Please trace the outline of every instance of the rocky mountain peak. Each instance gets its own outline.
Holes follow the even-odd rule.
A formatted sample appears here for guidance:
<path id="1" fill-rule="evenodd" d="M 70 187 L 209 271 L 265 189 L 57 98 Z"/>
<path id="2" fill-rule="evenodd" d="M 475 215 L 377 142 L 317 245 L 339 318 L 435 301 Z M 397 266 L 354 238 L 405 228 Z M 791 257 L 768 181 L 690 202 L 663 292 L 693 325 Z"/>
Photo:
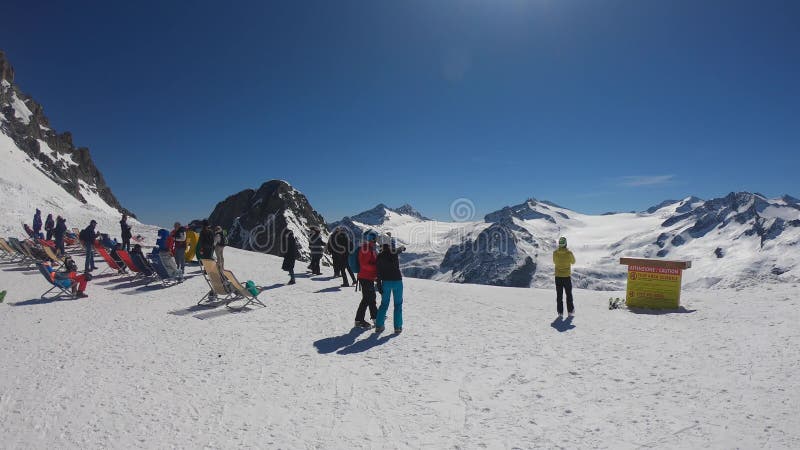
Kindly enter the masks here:
<path id="1" fill-rule="evenodd" d="M 424 216 L 409 204 L 406 203 L 398 208 L 394 209 L 395 212 L 404 215 L 412 216 L 422 220 L 428 221 L 430 219 Z"/>
<path id="2" fill-rule="evenodd" d="M 0 132 L 10 137 L 19 148 L 28 155 L 32 164 L 56 183 L 81 202 L 86 203 L 86 196 L 97 195 L 106 203 L 121 212 L 127 213 L 131 218 L 136 216 L 122 207 L 91 158 L 88 147 L 74 147 L 72 134 L 68 132 L 59 133 L 54 130 L 44 112 L 44 108 L 31 97 L 21 91 L 14 81 L 14 71 L 4 52 L 0 51 Z"/>
<path id="3" fill-rule="evenodd" d="M 300 246 L 301 255 L 307 258 L 309 254 L 308 235 L 311 227 L 317 227 L 322 231 L 324 238 L 328 234 L 323 217 L 313 209 L 305 195 L 283 180 L 271 180 L 262 184 L 257 190 L 247 189 L 230 196 L 218 203 L 209 216 L 209 221 L 215 225 L 219 225 L 228 230 L 229 245 L 239 248 L 277 255 L 281 255 L 280 238 L 287 229 L 292 231 Z"/>
<path id="4" fill-rule="evenodd" d="M 559 207 L 547 202 L 540 202 L 533 198 L 529 198 L 523 203 L 512 206 L 507 206 L 497 211 L 487 214 L 484 218 L 485 222 L 492 223 L 506 223 L 510 221 L 514 218 L 521 220 L 528 220 L 541 219 L 552 223 L 556 223 L 556 216 L 561 218 L 568 219 L 567 215 L 561 212 L 551 210 L 549 206 Z"/>
<path id="5" fill-rule="evenodd" d="M 0 49 L 0 80 L 4 80 L 10 83 L 14 83 L 14 70 L 12 66 L 6 57 L 5 52 Z"/>

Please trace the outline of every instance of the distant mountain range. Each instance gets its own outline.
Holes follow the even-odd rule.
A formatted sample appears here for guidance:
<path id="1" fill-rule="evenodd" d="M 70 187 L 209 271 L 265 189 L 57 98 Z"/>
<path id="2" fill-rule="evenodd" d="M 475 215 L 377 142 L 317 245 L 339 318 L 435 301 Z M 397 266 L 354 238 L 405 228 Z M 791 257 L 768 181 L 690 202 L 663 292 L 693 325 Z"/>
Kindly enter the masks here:
<path id="1" fill-rule="evenodd" d="M 666 201 L 638 213 L 581 214 L 550 202 L 533 199 L 486 214 L 483 221 L 463 222 L 439 222 L 428 219 L 408 205 L 393 209 L 381 204 L 369 210 L 332 223 L 328 227 L 344 226 L 358 236 L 368 229 L 390 234 L 409 249 L 401 258 L 403 272 L 408 276 L 455 282 L 522 287 L 552 287 L 553 269 L 551 255 L 558 237 L 567 236 L 578 261 L 573 272 L 573 281 L 579 287 L 595 289 L 625 289 L 625 267 L 618 264 L 621 256 L 693 260 L 693 268 L 684 273 L 685 284 L 700 286 L 738 287 L 768 281 L 798 283 L 800 256 L 800 203 L 792 196 L 769 199 L 757 193 L 739 192 L 707 201 L 696 197 Z"/>

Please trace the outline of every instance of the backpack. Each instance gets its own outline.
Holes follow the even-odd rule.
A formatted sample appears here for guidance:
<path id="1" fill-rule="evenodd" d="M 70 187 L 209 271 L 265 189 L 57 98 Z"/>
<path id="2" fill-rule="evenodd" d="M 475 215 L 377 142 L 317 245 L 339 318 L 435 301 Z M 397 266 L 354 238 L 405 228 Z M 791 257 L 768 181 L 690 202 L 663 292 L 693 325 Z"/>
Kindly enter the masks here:
<path id="1" fill-rule="evenodd" d="M 360 264 L 358 256 L 360 250 L 360 246 L 356 246 L 350 253 L 348 256 L 348 264 L 351 270 L 355 273 L 360 273 Z"/>
<path id="2" fill-rule="evenodd" d="M 248 292 L 254 296 L 258 296 L 260 292 L 260 291 L 252 280 L 247 280 L 245 284 L 245 288 L 249 291 Z"/>
<path id="3" fill-rule="evenodd" d="M 88 229 L 84 228 L 86 229 L 81 230 L 79 234 L 79 240 L 80 240 L 85 243 L 89 243 L 93 241 L 93 237 L 89 236 L 90 233 L 89 233 Z"/>

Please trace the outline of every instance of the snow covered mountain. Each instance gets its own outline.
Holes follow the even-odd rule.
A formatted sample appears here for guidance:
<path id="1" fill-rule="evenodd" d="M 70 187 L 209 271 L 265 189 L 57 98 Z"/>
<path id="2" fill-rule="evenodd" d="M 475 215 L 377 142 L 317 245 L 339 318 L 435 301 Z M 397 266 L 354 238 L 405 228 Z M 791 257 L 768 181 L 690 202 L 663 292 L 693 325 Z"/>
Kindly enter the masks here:
<path id="1" fill-rule="evenodd" d="M 31 223 L 35 208 L 42 209 L 43 220 L 47 214 L 60 215 L 66 218 L 68 227 L 83 228 L 93 219 L 98 221 L 98 230 L 118 237 L 121 212 L 126 211 L 114 196 L 99 170 L 92 161 L 88 149 L 73 147 L 71 133 L 57 133 L 50 125 L 41 105 L 22 92 L 14 82 L 14 71 L 4 54 L 0 50 L 0 153 L 2 160 L 0 167 L 0 191 L 2 202 L 0 213 L 0 236 L 22 236 L 21 222 Z M 149 239 L 156 227 L 146 226 L 131 218 L 129 222 L 135 234 L 141 234 Z"/>
<path id="2" fill-rule="evenodd" d="M 800 206 L 797 199 L 787 196 L 770 200 L 759 194 L 742 192 L 707 201 L 694 197 L 664 202 L 643 212 L 588 215 L 569 210 L 553 203 L 534 199 L 487 214 L 482 222 L 441 222 L 396 215 L 382 205 L 337 223 L 359 232 L 369 227 L 383 233 L 389 232 L 410 250 L 400 259 L 405 276 L 455 282 L 517 287 L 543 287 L 552 285 L 553 270 L 551 256 L 559 236 L 567 236 L 578 261 L 573 271 L 573 281 L 578 287 L 607 290 L 623 289 L 625 284 L 625 267 L 618 264 L 621 256 L 693 260 L 693 268 L 684 274 L 685 285 L 732 287 L 750 286 L 763 282 L 796 282 L 800 277 Z"/>
<path id="3" fill-rule="evenodd" d="M 12 140 L 15 146 L 24 152 L 34 166 L 78 200 L 85 203 L 97 196 L 104 203 L 121 212 L 127 212 L 129 216 L 135 217 L 131 212 L 124 209 L 114 195 L 90 156 L 89 149 L 85 147 L 75 147 L 70 132 L 59 133 L 55 131 L 44 114 L 44 108 L 31 97 L 23 93 L 14 81 L 14 71 L 3 51 L 0 51 L 0 132 Z"/>
<path id="4" fill-rule="evenodd" d="M 324 218 L 311 207 L 305 195 L 283 180 L 272 180 L 264 183 L 258 190 L 247 189 L 231 196 L 218 203 L 210 215 L 209 220 L 212 224 L 219 225 L 228 230 L 229 246 L 276 255 L 281 255 L 280 238 L 285 229 L 291 230 L 297 239 L 303 259 L 309 259 L 309 227 L 316 226 L 321 230 L 323 239 L 327 241 L 328 232 L 326 228 Z"/>

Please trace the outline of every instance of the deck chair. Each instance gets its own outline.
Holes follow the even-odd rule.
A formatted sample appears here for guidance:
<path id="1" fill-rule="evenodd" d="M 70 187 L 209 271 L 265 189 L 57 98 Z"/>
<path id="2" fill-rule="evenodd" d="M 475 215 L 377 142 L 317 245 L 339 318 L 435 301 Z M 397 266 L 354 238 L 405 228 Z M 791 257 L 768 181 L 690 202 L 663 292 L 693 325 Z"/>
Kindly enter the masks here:
<path id="1" fill-rule="evenodd" d="M 150 260 L 151 266 L 156 276 L 154 279 L 158 279 L 164 287 L 168 287 L 182 282 L 182 278 L 170 275 L 167 270 L 160 258 L 159 254 L 150 254 L 148 256 Z"/>
<path id="2" fill-rule="evenodd" d="M 155 270 L 144 255 L 143 253 L 138 253 L 133 251 L 131 252 L 126 252 L 131 260 L 137 268 L 142 273 L 144 277 L 151 278 L 156 278 L 158 277 Z"/>
<path id="3" fill-rule="evenodd" d="M 17 262 L 20 264 L 29 267 L 39 262 L 36 259 L 25 246 L 22 245 L 22 242 L 15 238 L 9 237 L 7 243 L 20 255 L 21 259 Z"/>
<path id="4" fill-rule="evenodd" d="M 94 247 L 95 249 L 105 261 L 109 267 L 107 269 L 101 272 L 97 275 L 102 275 L 110 269 L 116 270 L 120 274 L 124 273 L 122 267 L 114 260 L 106 249 L 98 241 L 94 241 Z"/>
<path id="5" fill-rule="evenodd" d="M 229 303 L 240 296 L 226 281 L 220 273 L 217 265 L 215 261 L 210 259 L 200 259 L 202 266 L 202 273 L 210 289 L 198 302 L 197 305 L 202 306 L 211 306 L 223 302 Z"/>
<path id="6" fill-rule="evenodd" d="M 43 246 L 42 249 L 43 251 L 51 261 L 55 264 L 59 265 L 63 265 L 63 257 L 58 257 L 53 250 L 53 249 L 47 246 Z"/>
<path id="7" fill-rule="evenodd" d="M 43 246 L 44 247 L 49 247 L 54 249 L 55 247 L 55 241 L 51 240 L 41 239 L 37 239 L 37 243 Z"/>
<path id="8" fill-rule="evenodd" d="M 23 248 L 33 257 L 36 262 L 41 262 L 50 259 L 48 255 L 43 251 L 42 246 L 36 244 L 34 240 L 27 240 L 22 242 Z"/>
<path id="9" fill-rule="evenodd" d="M 127 251 L 119 249 L 121 250 L 117 250 L 117 254 L 120 258 L 131 271 L 132 276 L 130 280 L 131 282 L 136 280 L 140 278 L 149 278 L 155 275 L 152 270 L 145 271 L 136 264 L 130 254 Z"/>
<path id="10" fill-rule="evenodd" d="M 48 272 L 45 268 L 44 264 L 39 263 L 37 266 L 39 270 L 51 286 L 51 288 L 44 292 L 41 296 L 42 299 L 53 300 L 62 296 L 73 299 L 78 298 L 72 294 L 70 287 L 64 287 L 52 281 Z M 48 297 L 47 294 L 54 290 L 59 290 L 56 294 Z"/>
<path id="11" fill-rule="evenodd" d="M 266 307 L 266 305 L 260 300 L 259 300 L 257 295 L 253 295 L 243 284 L 239 282 L 233 273 L 229 270 L 223 270 L 223 274 L 233 289 L 238 294 L 237 298 L 230 299 L 226 304 L 227 307 L 234 310 L 241 310 L 245 308 L 250 304 L 253 303 Z"/>
<path id="12" fill-rule="evenodd" d="M 4 238 L 0 238 L 0 249 L 3 253 L 3 258 L 4 260 L 13 262 L 21 258 L 17 251 L 12 248 Z"/>

